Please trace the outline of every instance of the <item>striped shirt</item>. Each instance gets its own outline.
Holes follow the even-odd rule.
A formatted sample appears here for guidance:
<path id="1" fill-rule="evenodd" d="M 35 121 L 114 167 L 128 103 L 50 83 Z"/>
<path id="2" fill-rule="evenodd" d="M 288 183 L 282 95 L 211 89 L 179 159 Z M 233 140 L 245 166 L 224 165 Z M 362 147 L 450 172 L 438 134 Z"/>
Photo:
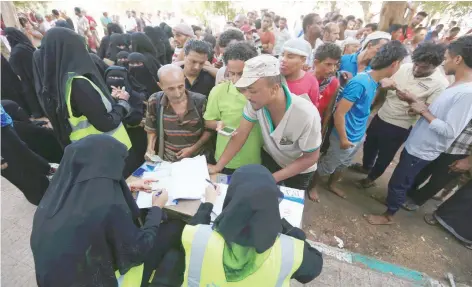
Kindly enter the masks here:
<path id="1" fill-rule="evenodd" d="M 471 120 L 467 126 L 466 126 L 462 132 L 456 139 L 449 148 L 446 152 L 448 154 L 468 155 L 472 155 L 472 122 Z"/>
<path id="2" fill-rule="evenodd" d="M 187 91 L 188 100 L 187 101 L 187 112 L 182 116 L 177 115 L 164 94 L 161 100 L 160 105 L 164 107 L 162 116 L 163 118 L 164 140 L 164 160 L 167 161 L 174 162 L 179 160 L 176 155 L 179 152 L 183 149 L 193 146 L 200 138 L 205 130 L 203 116 L 205 110 L 206 104 L 199 110 L 193 99 L 196 95 L 202 96 L 201 95 Z M 156 93 L 151 96 L 148 101 L 148 106 L 145 123 L 145 130 L 148 132 L 157 132 L 158 123 L 157 114 L 157 104 Z M 202 150 L 193 155 L 201 154 Z"/>

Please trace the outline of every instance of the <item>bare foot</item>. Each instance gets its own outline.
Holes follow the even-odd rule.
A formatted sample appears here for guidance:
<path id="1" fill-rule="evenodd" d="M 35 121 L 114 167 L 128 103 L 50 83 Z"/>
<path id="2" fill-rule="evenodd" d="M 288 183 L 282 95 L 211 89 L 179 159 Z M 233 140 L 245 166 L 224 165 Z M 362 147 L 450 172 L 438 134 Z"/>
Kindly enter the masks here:
<path id="1" fill-rule="evenodd" d="M 380 215 L 376 215 L 370 214 L 371 215 L 364 214 L 364 216 L 369 223 L 373 225 L 389 225 L 393 224 L 393 217 L 389 215 L 384 214 Z"/>
<path id="2" fill-rule="evenodd" d="M 320 202 L 320 200 L 318 194 L 318 193 L 315 187 L 313 187 L 313 188 L 306 192 L 308 199 L 314 202 Z"/>
<path id="3" fill-rule="evenodd" d="M 347 197 L 343 191 L 332 184 L 328 186 L 328 190 L 329 190 L 334 193 L 340 197 L 344 199 L 348 198 Z"/>

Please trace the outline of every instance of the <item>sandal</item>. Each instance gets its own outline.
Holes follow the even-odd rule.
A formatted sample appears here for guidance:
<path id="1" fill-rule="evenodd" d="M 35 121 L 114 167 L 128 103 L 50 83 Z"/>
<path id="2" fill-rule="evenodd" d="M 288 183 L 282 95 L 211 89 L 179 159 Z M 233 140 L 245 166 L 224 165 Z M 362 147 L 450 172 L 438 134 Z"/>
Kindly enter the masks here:
<path id="1" fill-rule="evenodd" d="M 428 213 L 430 214 L 425 214 L 424 217 L 424 221 L 428 224 L 433 226 L 438 224 L 438 222 L 435 218 L 433 213 Z"/>
<path id="2" fill-rule="evenodd" d="M 370 179 L 366 178 L 355 182 L 356 187 L 362 189 L 367 189 L 371 187 L 375 187 L 376 185 L 375 181 L 371 181 Z"/>
<path id="3" fill-rule="evenodd" d="M 357 163 L 350 165 L 349 168 L 350 169 L 359 173 L 365 174 L 369 174 L 370 170 L 366 170 L 363 166 L 363 165 L 359 163 Z"/>
<path id="4" fill-rule="evenodd" d="M 408 211 L 414 211 L 418 210 L 420 206 L 419 206 L 412 201 L 411 200 L 407 200 L 406 202 L 402 204 L 402 208 Z"/>
<path id="5" fill-rule="evenodd" d="M 472 244 L 464 244 L 464 248 L 465 247 L 468 249 L 472 250 Z"/>

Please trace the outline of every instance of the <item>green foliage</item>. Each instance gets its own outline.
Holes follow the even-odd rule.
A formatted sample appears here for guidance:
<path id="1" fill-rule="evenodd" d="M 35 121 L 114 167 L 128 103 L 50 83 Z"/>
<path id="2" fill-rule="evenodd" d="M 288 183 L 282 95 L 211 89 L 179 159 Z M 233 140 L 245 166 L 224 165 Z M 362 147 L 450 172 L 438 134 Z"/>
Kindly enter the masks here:
<path id="1" fill-rule="evenodd" d="M 194 16 L 198 18 L 206 25 L 208 23 L 209 17 L 217 15 L 220 16 L 224 16 L 228 21 L 232 21 L 235 17 L 238 11 L 234 8 L 231 1 L 204 1 L 200 2 L 192 2 L 191 8 L 188 8 L 185 12 L 190 15 Z"/>
<path id="2" fill-rule="evenodd" d="M 47 7 L 48 3 L 48 1 L 12 1 L 17 10 L 22 11 L 27 11 L 32 10 L 43 9 L 43 10 Z"/>
<path id="3" fill-rule="evenodd" d="M 437 1 L 439 2 L 433 1 L 422 1 L 420 7 L 431 15 L 437 13 L 450 13 L 454 17 L 462 17 L 468 15 L 472 10 L 472 1 Z"/>

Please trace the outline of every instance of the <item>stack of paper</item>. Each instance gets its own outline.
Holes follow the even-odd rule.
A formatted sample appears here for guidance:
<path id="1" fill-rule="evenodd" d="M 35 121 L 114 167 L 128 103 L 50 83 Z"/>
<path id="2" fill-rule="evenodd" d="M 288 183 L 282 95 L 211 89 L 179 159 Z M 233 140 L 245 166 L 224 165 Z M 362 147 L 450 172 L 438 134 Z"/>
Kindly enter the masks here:
<path id="1" fill-rule="evenodd" d="M 140 209 L 149 208 L 153 207 L 152 206 L 152 197 L 154 193 L 149 193 L 142 191 L 137 193 L 136 203 Z M 174 200 L 173 200 L 169 197 L 168 201 L 165 206 L 170 206 L 175 205 L 178 203 Z"/>
<path id="2" fill-rule="evenodd" d="M 207 184 L 206 179 L 210 178 L 208 171 L 206 159 L 204 156 L 196 156 L 198 157 L 184 159 L 179 162 L 172 163 L 166 162 L 162 162 L 152 171 L 144 172 L 143 177 L 145 179 L 157 180 L 158 181 L 152 184 L 152 189 L 155 190 L 165 189 L 168 191 L 170 200 L 185 199 L 201 199 L 205 192 Z"/>

